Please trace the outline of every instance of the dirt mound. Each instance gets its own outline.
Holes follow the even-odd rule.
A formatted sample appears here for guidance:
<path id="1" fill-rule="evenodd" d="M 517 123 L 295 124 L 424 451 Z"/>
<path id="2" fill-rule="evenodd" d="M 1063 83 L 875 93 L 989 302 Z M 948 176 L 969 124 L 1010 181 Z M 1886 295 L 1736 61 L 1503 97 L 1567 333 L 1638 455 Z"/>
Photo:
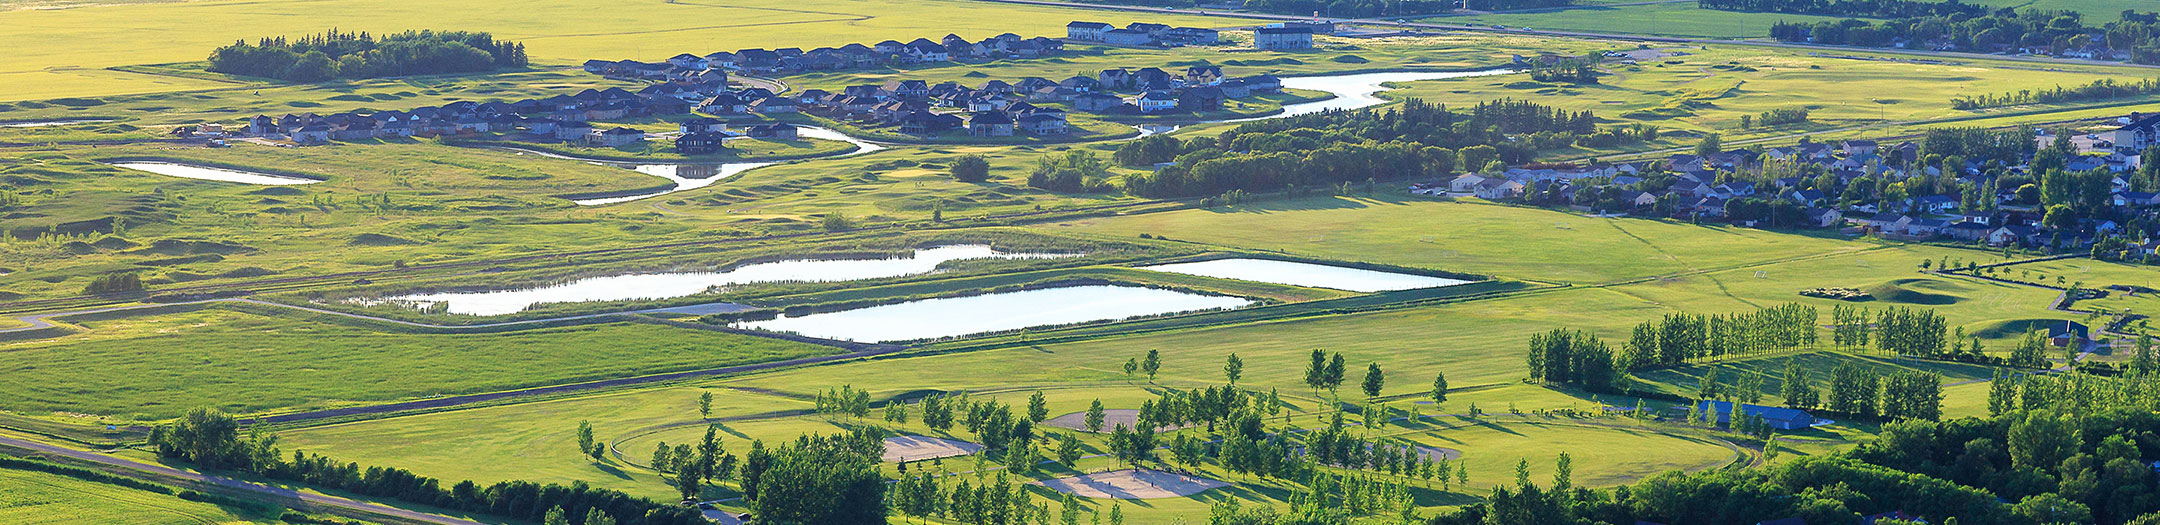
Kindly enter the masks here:
<path id="1" fill-rule="evenodd" d="M 116 251 L 130 249 L 139 246 L 139 244 L 124 238 L 113 236 L 105 236 L 91 243 L 91 245 L 99 249 Z"/>
<path id="2" fill-rule="evenodd" d="M 274 186 L 248 192 L 249 194 L 258 195 L 292 196 L 305 194 L 305 192 L 299 189 L 288 186 Z"/>
<path id="3" fill-rule="evenodd" d="M 1925 305 L 1948 305 L 1960 302 L 1963 298 L 1953 293 L 1960 287 L 1942 281 L 1923 279 L 1902 279 L 1891 281 L 1866 289 L 1867 293 L 1878 301 Z"/>
<path id="4" fill-rule="evenodd" d="M 258 249 L 242 244 L 225 241 L 183 239 L 160 239 L 137 252 L 164 255 L 236 254 L 257 252 Z"/>

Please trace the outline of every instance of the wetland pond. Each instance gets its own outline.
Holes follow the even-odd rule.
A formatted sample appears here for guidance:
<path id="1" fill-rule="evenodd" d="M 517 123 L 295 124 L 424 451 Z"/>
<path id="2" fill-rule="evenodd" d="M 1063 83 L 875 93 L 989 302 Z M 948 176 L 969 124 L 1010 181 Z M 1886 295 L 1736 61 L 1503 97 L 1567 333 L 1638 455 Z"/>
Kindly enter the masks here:
<path id="1" fill-rule="evenodd" d="M 1043 326 L 1051 326 L 1185 312 L 1240 308 L 1254 302 L 1240 297 L 1207 295 L 1144 287 L 1109 285 L 1085 285 L 922 300 L 856 309 L 737 323 L 739 327 L 797 334 L 814 337 L 865 342 L 891 342 L 959 336 Z"/>
<path id="2" fill-rule="evenodd" d="M 675 298 L 697 294 L 716 286 L 768 282 L 835 282 L 923 274 L 936 271 L 940 264 L 955 260 L 1042 258 L 1074 256 L 1078 254 L 1004 253 L 985 245 L 952 245 L 917 250 L 907 257 L 879 259 L 799 259 L 747 264 L 723 271 L 705 272 L 659 272 L 587 278 L 550 286 L 492 291 L 427 293 L 388 297 L 388 301 L 414 303 L 446 303 L 447 312 L 471 315 L 502 315 L 516 313 L 538 304 L 551 303 Z"/>
<path id="3" fill-rule="evenodd" d="M 1229 279 L 1307 287 L 1334 289 L 1365 293 L 1451 286 L 1465 284 L 1471 281 L 1437 277 L 1298 262 L 1249 258 L 1228 258 L 1193 262 L 1143 266 L 1138 269 L 1224 279 Z"/>

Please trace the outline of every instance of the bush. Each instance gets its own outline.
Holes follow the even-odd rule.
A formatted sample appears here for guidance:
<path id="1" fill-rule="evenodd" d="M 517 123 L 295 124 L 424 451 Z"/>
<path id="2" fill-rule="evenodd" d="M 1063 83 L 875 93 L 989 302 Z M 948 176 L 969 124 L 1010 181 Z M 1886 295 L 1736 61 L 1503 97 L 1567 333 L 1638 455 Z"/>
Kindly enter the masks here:
<path id="1" fill-rule="evenodd" d="M 133 272 L 113 272 L 94 278 L 84 289 L 84 294 L 93 295 L 138 292 L 145 290 L 139 275 Z"/>
<path id="2" fill-rule="evenodd" d="M 977 183 L 987 181 L 989 177 L 989 162 L 983 156 L 970 154 L 959 157 L 953 161 L 949 171 L 955 180 L 960 182 Z"/>

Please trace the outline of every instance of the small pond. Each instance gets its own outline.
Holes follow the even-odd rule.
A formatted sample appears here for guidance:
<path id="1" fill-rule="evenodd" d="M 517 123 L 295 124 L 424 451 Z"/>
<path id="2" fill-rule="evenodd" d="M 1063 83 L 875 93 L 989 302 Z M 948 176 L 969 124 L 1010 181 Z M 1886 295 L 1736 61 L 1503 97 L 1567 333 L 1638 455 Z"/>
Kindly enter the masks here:
<path id="1" fill-rule="evenodd" d="M 869 279 L 931 273 L 942 263 L 957 260 L 999 258 L 1042 258 L 1071 256 L 1067 254 L 1002 253 L 986 245 L 955 245 L 917 250 L 908 257 L 881 259 L 802 259 L 750 264 L 719 272 L 662 272 L 588 278 L 544 287 L 476 292 L 455 292 L 416 294 L 386 298 L 387 301 L 422 304 L 446 303 L 448 312 L 469 315 L 502 315 L 520 312 L 536 304 L 551 303 L 673 298 L 697 294 L 716 286 L 768 282 L 827 282 Z"/>
<path id="2" fill-rule="evenodd" d="M 150 161 L 109 163 L 113 166 L 175 177 L 258 185 L 296 185 L 317 183 L 321 180 L 244 171 L 229 169 L 164 162 Z"/>
<path id="3" fill-rule="evenodd" d="M 1144 266 L 1139 269 L 1225 279 L 1231 279 L 1297 286 L 1335 289 L 1359 292 L 1375 292 L 1451 286 L 1471 282 L 1463 280 L 1298 262 L 1248 258 L 1228 258 L 1194 262 Z"/>
<path id="4" fill-rule="evenodd" d="M 940 338 L 1037 327 L 1206 310 L 1239 308 L 1253 303 L 1247 298 L 1207 295 L 1152 288 L 1109 285 L 1086 285 L 923 300 L 850 310 L 738 323 L 740 327 L 801 334 L 812 337 L 869 342 L 882 342 Z"/>
<path id="5" fill-rule="evenodd" d="M 72 119 L 41 121 L 26 121 L 0 122 L 0 128 L 28 128 L 62 126 L 80 124 L 110 122 L 115 119 L 107 119 L 88 118 L 84 119 Z"/>
<path id="6" fill-rule="evenodd" d="M 626 168 L 641 173 L 666 179 L 673 183 L 672 187 L 651 192 L 629 195 L 573 200 L 578 205 L 593 206 L 622 203 L 706 187 L 749 170 L 777 164 L 771 161 L 723 163 L 631 163 L 612 161 L 590 160 L 597 164 Z M 852 156 L 886 149 L 880 144 L 861 140 L 823 127 L 798 126 L 798 137 L 842 141 L 855 145 L 853 150 L 815 158 L 831 158 Z"/>

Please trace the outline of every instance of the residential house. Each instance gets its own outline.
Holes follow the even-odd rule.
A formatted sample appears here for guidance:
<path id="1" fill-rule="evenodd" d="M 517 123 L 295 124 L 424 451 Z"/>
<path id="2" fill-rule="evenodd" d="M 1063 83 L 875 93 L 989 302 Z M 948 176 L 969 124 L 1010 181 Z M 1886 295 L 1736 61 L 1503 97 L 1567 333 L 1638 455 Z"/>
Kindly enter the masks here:
<path id="1" fill-rule="evenodd" d="M 1258 49 L 1271 50 L 1294 50 L 1311 49 L 1313 45 L 1313 33 L 1311 29 L 1300 27 L 1288 27 L 1266 26 L 1255 29 L 1254 47 Z"/>
<path id="2" fill-rule="evenodd" d="M 798 131 L 796 126 L 786 123 L 774 123 L 754 126 L 747 129 L 745 135 L 751 138 L 778 141 L 795 141 L 798 136 Z"/>
<path id="3" fill-rule="evenodd" d="M 1102 93 L 1083 93 L 1073 98 L 1070 102 L 1076 110 L 1093 112 L 1110 110 L 1123 105 L 1124 101 L 1118 97 Z"/>
<path id="4" fill-rule="evenodd" d="M 687 53 L 682 53 L 668 59 L 667 63 L 675 67 L 680 68 L 701 71 L 710 68 L 710 62 L 704 57 Z"/>
<path id="5" fill-rule="evenodd" d="M 1819 228 L 1827 228 L 1835 226 L 1843 222 L 1843 213 L 1834 208 L 1807 208 L 1804 213 L 1810 225 Z"/>
<path id="6" fill-rule="evenodd" d="M 1018 129 L 1033 135 L 1062 135 L 1068 133 L 1068 122 L 1062 112 L 1042 112 L 1021 116 L 1018 120 Z"/>
<path id="7" fill-rule="evenodd" d="M 1214 45 L 1219 43 L 1219 35 L 1217 31 L 1212 29 L 1187 27 L 1176 27 L 1164 31 L 1160 37 L 1164 42 L 1182 45 Z"/>
<path id="8" fill-rule="evenodd" d="M 565 141 L 571 141 L 582 140 L 593 131 L 589 123 L 582 121 L 558 122 L 553 131 L 554 138 Z"/>
<path id="9" fill-rule="evenodd" d="M 1178 110 L 1195 112 L 1219 110 L 1222 106 L 1224 98 L 1221 90 L 1213 87 L 1202 86 L 1184 89 L 1178 94 L 1176 106 Z"/>
<path id="10" fill-rule="evenodd" d="M 602 131 L 596 134 L 598 145 L 605 147 L 620 147 L 638 143 L 644 140 L 645 134 L 641 131 L 623 127 L 618 127 Z"/>
<path id="11" fill-rule="evenodd" d="M 1779 430 L 1799 430 L 1832 423 L 1827 420 L 1820 420 L 1801 410 L 1791 408 L 1744 404 L 1740 404 L 1738 412 L 1760 418 L 1766 425 Z M 1733 403 L 1725 401 L 1703 400 L 1698 403 L 1697 409 L 1706 413 L 1714 409 L 1718 415 L 1718 425 L 1730 427 L 1735 410 Z"/>
<path id="12" fill-rule="evenodd" d="M 1079 41 L 1098 42 L 1103 41 L 1105 34 L 1116 27 L 1110 24 L 1097 22 L 1073 21 L 1066 26 L 1068 39 Z"/>
<path id="13" fill-rule="evenodd" d="M 724 144 L 726 136 L 720 133 L 702 132 L 681 134 L 675 141 L 676 151 L 681 154 L 688 155 L 699 155 L 716 153 L 725 150 Z"/>
<path id="14" fill-rule="evenodd" d="M 701 133 L 723 133 L 727 130 L 724 122 L 714 119 L 703 117 L 694 117 L 680 122 L 678 126 L 681 133 L 686 135 Z"/>
<path id="15" fill-rule="evenodd" d="M 969 136 L 988 137 L 1001 137 L 1012 136 L 1015 131 L 1016 121 L 1004 111 L 985 111 L 971 114 L 967 119 L 966 124 Z"/>
<path id="16" fill-rule="evenodd" d="M 1144 113 L 1156 113 L 1171 110 L 1177 108 L 1177 98 L 1166 91 L 1156 90 L 1150 90 L 1134 98 L 1132 103 Z"/>
<path id="17" fill-rule="evenodd" d="M 1127 29 L 1113 29 L 1104 32 L 1101 41 L 1107 45 L 1145 46 L 1154 42 L 1154 38 L 1146 32 Z"/>
<path id="18" fill-rule="evenodd" d="M 1489 200 L 1499 200 L 1520 197 L 1526 187 L 1522 183 L 1502 178 L 1492 178 L 1478 183 L 1472 192 L 1476 197 Z"/>

